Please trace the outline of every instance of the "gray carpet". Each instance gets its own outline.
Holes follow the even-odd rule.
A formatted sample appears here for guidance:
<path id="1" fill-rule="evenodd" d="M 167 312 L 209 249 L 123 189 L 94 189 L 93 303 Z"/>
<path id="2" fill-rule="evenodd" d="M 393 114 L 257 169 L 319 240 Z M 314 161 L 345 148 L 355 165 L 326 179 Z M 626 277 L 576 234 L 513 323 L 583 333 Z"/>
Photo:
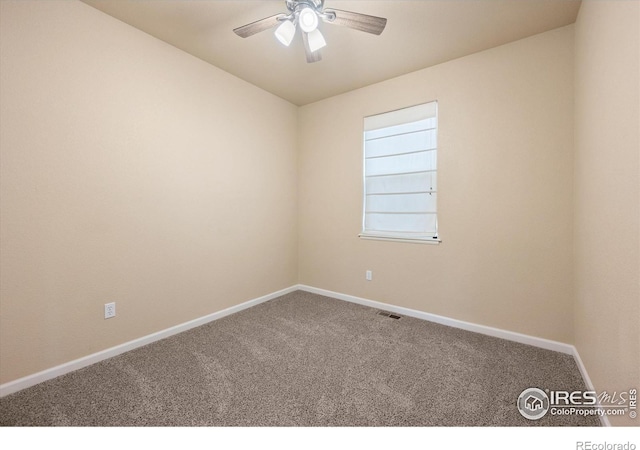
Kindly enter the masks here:
<path id="1" fill-rule="evenodd" d="M 522 418 L 515 406 L 518 395 L 527 387 L 570 390 L 585 388 L 573 357 L 407 317 L 398 320 L 376 314 L 374 309 L 313 294 L 297 291 L 200 327 L 104 361 L 0 399 L 0 426 L 552 426 L 598 426 L 598 418 L 547 415 L 537 422 Z"/>

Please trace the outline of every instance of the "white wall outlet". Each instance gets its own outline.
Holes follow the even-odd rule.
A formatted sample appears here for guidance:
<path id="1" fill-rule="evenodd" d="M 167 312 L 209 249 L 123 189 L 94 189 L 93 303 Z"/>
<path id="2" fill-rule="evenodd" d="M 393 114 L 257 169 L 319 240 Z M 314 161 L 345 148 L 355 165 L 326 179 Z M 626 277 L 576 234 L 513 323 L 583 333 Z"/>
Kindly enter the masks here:
<path id="1" fill-rule="evenodd" d="M 116 306 L 115 302 L 111 302 L 104 305 L 104 318 L 106 319 L 110 318 L 115 317 L 116 313 Z"/>
<path id="2" fill-rule="evenodd" d="M 372 272 L 371 270 L 367 270 L 365 276 L 367 281 L 371 281 L 372 279 Z"/>

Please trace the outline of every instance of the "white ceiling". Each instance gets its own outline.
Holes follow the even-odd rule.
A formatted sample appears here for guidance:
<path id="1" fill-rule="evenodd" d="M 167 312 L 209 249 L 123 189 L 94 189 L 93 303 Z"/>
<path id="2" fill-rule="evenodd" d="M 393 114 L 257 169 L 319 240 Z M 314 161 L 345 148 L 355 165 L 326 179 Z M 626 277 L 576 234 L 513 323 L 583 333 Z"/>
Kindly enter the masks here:
<path id="1" fill-rule="evenodd" d="M 297 105 L 302 105 L 539 33 L 576 22 L 580 0 L 326 0 L 325 7 L 353 11 L 388 18 L 386 30 L 379 36 L 325 23 L 319 26 L 328 44 L 322 51 L 323 61 L 311 64 L 306 63 L 300 35 L 288 49 L 279 43 L 270 29 L 243 40 L 232 32 L 234 28 L 259 19 L 286 11 L 284 0 L 82 0 L 87 4 Z"/>

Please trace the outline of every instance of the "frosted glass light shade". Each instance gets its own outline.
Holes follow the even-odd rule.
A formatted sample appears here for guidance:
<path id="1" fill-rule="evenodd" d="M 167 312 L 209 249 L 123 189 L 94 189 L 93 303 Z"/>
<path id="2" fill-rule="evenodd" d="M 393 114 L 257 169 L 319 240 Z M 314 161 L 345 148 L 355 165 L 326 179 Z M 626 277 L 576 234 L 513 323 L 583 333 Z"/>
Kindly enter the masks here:
<path id="1" fill-rule="evenodd" d="M 291 21 L 287 20 L 283 21 L 281 25 L 279 25 L 275 32 L 275 35 L 280 42 L 284 45 L 288 47 L 291 43 L 294 37 L 296 29 L 294 24 Z"/>
<path id="2" fill-rule="evenodd" d="M 319 21 L 317 15 L 312 9 L 308 7 L 303 7 L 299 14 L 299 22 L 301 29 L 305 32 L 309 33 L 317 29 Z"/>
<path id="3" fill-rule="evenodd" d="M 318 29 L 314 29 L 313 31 L 308 33 L 308 37 L 309 49 L 312 53 L 326 46 L 326 41 L 321 33 Z"/>

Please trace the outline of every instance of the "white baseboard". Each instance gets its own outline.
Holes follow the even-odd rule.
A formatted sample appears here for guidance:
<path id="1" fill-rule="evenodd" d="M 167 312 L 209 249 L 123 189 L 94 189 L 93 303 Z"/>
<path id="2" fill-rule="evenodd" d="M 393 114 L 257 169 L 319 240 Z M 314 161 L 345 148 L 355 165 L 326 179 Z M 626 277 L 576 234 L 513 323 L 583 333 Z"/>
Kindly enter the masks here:
<path id="1" fill-rule="evenodd" d="M 538 347 L 567 354 L 573 355 L 575 350 L 573 345 L 505 330 L 463 321 L 407 308 L 335 292 L 304 285 L 299 285 L 298 288 L 305 291 L 371 307 L 397 313 L 403 315 L 441 324 L 478 333 Z"/>
<path id="2" fill-rule="evenodd" d="M 250 300 L 240 304 L 151 334 L 104 350 L 45 370 L 7 383 L 0 385 L 0 398 L 54 378 L 143 346 L 216 320 L 299 289 L 296 285 L 291 287 L 263 296 Z"/>
<path id="3" fill-rule="evenodd" d="M 573 345 L 463 321 L 407 308 L 300 284 L 298 284 L 245 302 L 240 304 L 169 328 L 75 360 L 4 384 L 0 385 L 0 398 L 32 386 L 154 342 L 205 324 L 292 292 L 300 290 L 395 313 L 474 332 L 572 355 L 589 390 L 595 390 L 577 350 Z M 600 420 L 603 426 L 611 426 L 607 416 L 600 416 Z"/>
<path id="4" fill-rule="evenodd" d="M 588 374 L 585 366 L 578 352 L 577 348 L 573 347 L 574 350 L 573 355 L 575 361 L 581 374 L 587 388 L 586 390 L 595 391 L 594 386 Z M 600 421 L 602 426 L 607 427 L 611 427 L 610 421 L 607 416 L 603 414 L 599 416 Z"/>

